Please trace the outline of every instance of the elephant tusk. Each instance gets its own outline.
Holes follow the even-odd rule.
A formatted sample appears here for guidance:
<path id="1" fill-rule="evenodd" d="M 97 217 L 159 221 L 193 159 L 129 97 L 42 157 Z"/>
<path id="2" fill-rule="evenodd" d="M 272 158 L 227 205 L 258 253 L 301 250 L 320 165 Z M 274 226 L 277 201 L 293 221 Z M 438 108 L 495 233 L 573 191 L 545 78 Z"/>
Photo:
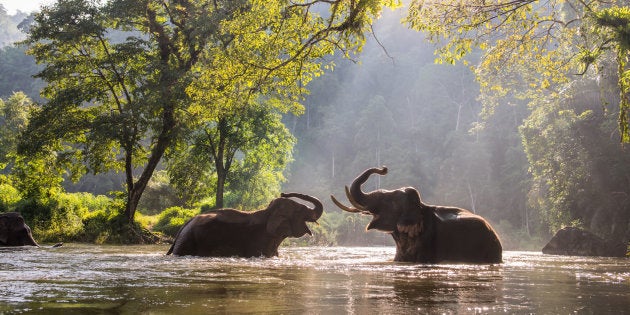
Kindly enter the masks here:
<path id="1" fill-rule="evenodd" d="M 361 213 L 364 212 L 360 210 L 355 208 L 348 207 L 339 202 L 332 194 L 331 196 L 331 200 L 332 198 L 333 203 L 343 210 L 348 212 L 357 213 Z"/>
<path id="2" fill-rule="evenodd" d="M 360 204 L 353 198 L 347 185 L 345 187 L 345 191 L 348 199 L 352 205 L 356 208 L 365 212 L 368 211 L 364 206 Z"/>

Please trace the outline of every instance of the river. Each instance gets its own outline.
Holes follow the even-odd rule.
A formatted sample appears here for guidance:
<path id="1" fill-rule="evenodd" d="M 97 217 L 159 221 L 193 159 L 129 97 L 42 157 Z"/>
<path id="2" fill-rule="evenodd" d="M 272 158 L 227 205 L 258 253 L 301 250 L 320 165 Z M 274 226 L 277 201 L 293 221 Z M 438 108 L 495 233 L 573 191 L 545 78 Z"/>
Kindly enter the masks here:
<path id="1" fill-rule="evenodd" d="M 630 313 L 630 259 L 556 256 L 544 255 L 539 252 L 504 252 L 504 263 L 495 265 L 431 265 L 396 263 L 392 261 L 395 251 L 394 247 L 281 247 L 279 258 L 205 258 L 164 256 L 169 246 L 96 246 L 81 244 L 67 244 L 60 248 L 0 248 L 0 314 L 198 314 L 231 313 L 316 314 L 460 314 L 527 313 L 550 314 L 617 314 Z"/>

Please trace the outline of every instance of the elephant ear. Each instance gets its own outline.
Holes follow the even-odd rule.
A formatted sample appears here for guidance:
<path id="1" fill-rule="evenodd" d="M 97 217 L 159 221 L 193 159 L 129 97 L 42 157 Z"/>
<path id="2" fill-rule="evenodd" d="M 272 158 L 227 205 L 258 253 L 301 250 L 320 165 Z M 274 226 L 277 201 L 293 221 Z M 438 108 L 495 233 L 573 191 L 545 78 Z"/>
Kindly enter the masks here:
<path id="1" fill-rule="evenodd" d="M 399 232 L 405 233 L 412 237 L 419 235 L 423 229 L 423 220 L 424 216 L 422 210 L 422 205 L 418 191 L 415 189 L 410 187 L 405 189 L 405 191 L 407 198 L 406 202 L 406 206 L 404 210 L 401 214 L 397 222 L 397 228 Z"/>
<path id="2" fill-rule="evenodd" d="M 290 224 L 289 220 L 280 215 L 271 215 L 267 223 L 266 229 L 269 234 L 286 237 L 291 234 Z"/>
<path id="3" fill-rule="evenodd" d="M 275 235 L 279 235 L 288 234 L 290 231 L 290 225 L 284 209 L 285 206 L 282 199 L 274 199 L 269 205 L 267 209 L 270 213 L 266 223 L 266 231 L 270 234 Z"/>

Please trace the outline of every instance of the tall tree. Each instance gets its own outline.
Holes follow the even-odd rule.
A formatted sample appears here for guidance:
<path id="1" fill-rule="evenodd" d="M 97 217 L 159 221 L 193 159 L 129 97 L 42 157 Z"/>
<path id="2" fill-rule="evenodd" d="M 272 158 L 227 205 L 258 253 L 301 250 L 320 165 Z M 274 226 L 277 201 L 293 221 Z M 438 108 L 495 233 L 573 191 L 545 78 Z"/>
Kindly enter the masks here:
<path id="1" fill-rule="evenodd" d="M 282 123 L 280 115 L 263 106 L 247 106 L 233 113 L 221 115 L 189 130 L 180 148 L 173 150 L 167 154 L 168 169 L 171 180 L 189 203 L 194 203 L 214 192 L 214 208 L 223 208 L 226 189 L 230 189 L 234 195 L 245 197 L 230 204 L 237 207 L 236 202 L 243 207 L 255 207 L 278 193 L 283 178 L 282 173 L 291 159 L 291 151 L 294 141 L 293 137 Z M 260 187 L 264 187 L 263 192 L 258 191 Z"/>
<path id="2" fill-rule="evenodd" d="M 0 99 L 0 173 L 5 173 L 8 165 L 13 163 L 16 155 L 18 141 L 21 133 L 25 130 L 29 120 L 31 112 L 34 108 L 32 101 L 23 92 L 16 92 L 11 97 L 7 98 L 6 102 Z"/>
<path id="3" fill-rule="evenodd" d="M 364 33 L 384 6 L 396 6 L 399 2 L 386 0 L 336 1 L 262 1 L 112 0 L 105 2 L 85 0 L 60 0 L 37 15 L 27 42 L 36 60 L 47 65 L 39 76 L 49 83 L 44 92 L 49 101 L 39 115 L 33 119 L 23 143 L 22 152 L 37 151 L 55 138 L 78 144 L 70 148 L 80 151 L 90 170 L 96 172 L 112 169 L 123 170 L 126 175 L 126 204 L 124 214 L 132 222 L 141 195 L 166 150 L 172 145 L 182 127 L 190 122 L 199 121 L 235 104 L 249 104 L 251 98 L 262 93 L 298 99 L 294 84 L 304 82 L 321 71 L 319 64 L 307 61 L 329 54 L 338 49 L 347 53 L 361 49 Z M 108 36 L 110 30 L 129 31 L 129 37 L 119 42 L 111 41 Z M 134 174 L 135 169 L 141 169 L 139 176 Z"/>
<path id="4" fill-rule="evenodd" d="M 5 101 L 0 98 L 0 173 L 11 174 L 7 177 L 21 193 L 21 197 L 26 199 L 31 198 L 35 199 L 48 197 L 58 192 L 65 173 L 63 168 L 67 166 L 67 156 L 55 156 L 51 151 L 45 150 L 27 159 L 16 152 L 23 133 L 27 128 L 30 119 L 39 109 L 26 94 L 17 91 Z M 50 144 L 50 148 L 59 148 L 61 144 L 58 141 Z"/>

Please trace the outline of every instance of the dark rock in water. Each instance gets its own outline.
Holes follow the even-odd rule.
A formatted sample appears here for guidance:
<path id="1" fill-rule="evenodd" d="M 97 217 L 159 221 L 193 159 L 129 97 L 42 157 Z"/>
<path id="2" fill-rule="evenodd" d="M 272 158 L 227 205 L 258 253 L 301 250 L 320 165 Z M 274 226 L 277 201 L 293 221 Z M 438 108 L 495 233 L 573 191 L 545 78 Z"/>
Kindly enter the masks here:
<path id="1" fill-rule="evenodd" d="M 558 231 L 554 236 L 542 250 L 543 254 L 560 255 L 585 256 L 625 257 L 627 249 L 627 244 L 615 241 L 607 241 L 590 232 L 573 227 L 567 227 Z"/>

